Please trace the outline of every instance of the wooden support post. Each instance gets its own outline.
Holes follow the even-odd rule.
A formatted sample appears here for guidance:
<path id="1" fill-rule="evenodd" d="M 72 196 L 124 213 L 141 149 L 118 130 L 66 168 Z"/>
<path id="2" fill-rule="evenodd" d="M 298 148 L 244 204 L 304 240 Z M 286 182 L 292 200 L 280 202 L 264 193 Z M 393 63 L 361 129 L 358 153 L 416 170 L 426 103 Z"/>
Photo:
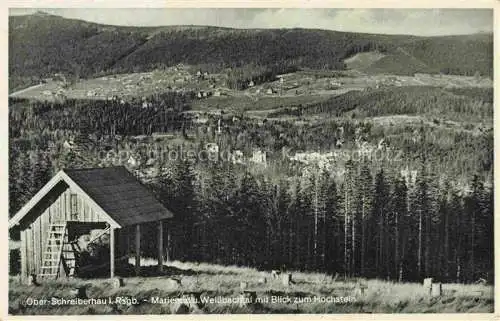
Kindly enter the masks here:
<path id="1" fill-rule="evenodd" d="M 170 262 L 171 258 L 170 251 L 170 245 L 171 235 L 169 226 L 167 224 L 167 237 L 166 254 L 166 261 L 169 262 Z"/>
<path id="2" fill-rule="evenodd" d="M 135 246 L 135 271 L 136 275 L 139 275 L 140 273 L 140 258 L 141 252 L 140 254 L 141 246 L 140 247 L 141 243 L 140 237 L 141 239 L 140 230 L 140 224 L 137 224 L 136 227 Z"/>
<path id="3" fill-rule="evenodd" d="M 128 261 L 131 254 L 131 248 L 130 243 L 131 231 L 130 227 L 126 227 L 124 228 L 123 229 L 123 233 L 125 238 L 126 246 L 126 250 L 125 254 L 127 255 L 127 265 L 129 261 Z"/>
<path id="4" fill-rule="evenodd" d="M 32 243 L 30 244 L 33 255 L 30 259 L 31 261 L 32 259 L 32 273 L 37 274 L 39 270 L 39 265 L 37 256 L 42 254 L 37 252 L 36 236 L 36 232 L 35 223 L 31 223 L 33 224 L 29 230 L 31 234 L 31 239 Z"/>
<path id="5" fill-rule="evenodd" d="M 25 244 L 26 258 L 26 264 L 27 272 L 26 277 L 35 272 L 33 265 L 33 256 L 32 249 L 33 249 L 31 241 L 30 241 L 32 236 L 32 232 L 30 227 L 27 227 L 24 231 L 25 235 L 26 245 Z"/>
<path id="6" fill-rule="evenodd" d="M 116 229 L 115 231 L 116 255 L 119 259 L 120 258 L 124 255 L 124 251 L 123 244 L 124 244 L 123 239 L 123 234 L 120 229 Z"/>
<path id="7" fill-rule="evenodd" d="M 21 242 L 20 249 L 21 270 L 21 283 L 25 283 L 27 279 L 27 259 L 26 250 L 27 252 L 26 243 L 26 234 L 25 230 L 21 230 L 20 235 Z"/>
<path id="8" fill-rule="evenodd" d="M 115 270 L 115 230 L 112 226 L 110 229 L 110 237 L 109 241 L 110 253 L 110 278 L 114 278 Z"/>
<path id="9" fill-rule="evenodd" d="M 163 221 L 161 220 L 159 221 L 158 232 L 158 268 L 159 272 L 162 272 L 163 270 L 163 225 Z"/>

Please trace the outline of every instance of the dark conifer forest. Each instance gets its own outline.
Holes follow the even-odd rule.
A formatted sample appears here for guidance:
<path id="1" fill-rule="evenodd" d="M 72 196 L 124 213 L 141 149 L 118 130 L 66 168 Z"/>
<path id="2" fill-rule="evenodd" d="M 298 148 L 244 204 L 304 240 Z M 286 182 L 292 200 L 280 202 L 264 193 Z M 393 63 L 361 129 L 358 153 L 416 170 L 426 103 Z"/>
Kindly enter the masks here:
<path id="1" fill-rule="evenodd" d="M 157 177 L 149 183 L 160 199 L 177 214 L 171 252 L 176 259 L 270 268 L 277 267 L 397 280 L 418 280 L 428 275 L 452 282 L 472 282 L 480 278 L 493 278 L 493 242 L 492 133 L 480 136 L 437 129 L 423 123 L 396 130 L 390 143 L 400 151 L 382 159 L 372 159 L 353 154 L 330 170 L 318 169 L 306 174 L 301 166 L 281 156 L 282 147 L 315 150 L 330 148 L 341 126 L 345 140 L 354 142 L 361 129 L 369 140 L 377 142 L 381 133 L 369 123 L 358 122 L 346 117 L 312 126 L 302 135 L 297 126 L 285 121 L 257 126 L 251 119 L 242 119 L 237 125 L 227 121 L 222 135 L 215 137 L 206 131 L 210 124 L 196 125 L 184 111 L 189 109 L 190 94 L 170 94 L 155 98 L 155 108 L 143 109 L 138 102 L 120 106 L 113 102 L 67 101 L 63 104 L 19 101 L 11 100 L 10 119 L 10 203 L 12 215 L 61 168 L 102 166 L 98 161 L 103 150 L 118 150 L 126 144 L 135 145 L 133 136 L 150 134 L 154 132 L 170 132 L 186 138 L 180 145 L 166 147 L 172 149 L 191 149 L 198 152 L 203 149 L 203 143 L 214 139 L 228 150 L 261 148 L 270 152 L 269 168 L 263 173 L 221 158 L 215 162 L 184 158 L 157 161 L 155 166 L 162 169 Z M 60 145 L 73 132 L 76 143 L 82 146 L 82 152 L 64 151 Z M 402 172 L 409 164 L 414 176 Z M 411 140 L 417 128 L 420 141 Z M 126 137 L 119 143 L 114 139 L 117 135 Z M 475 110 L 472 115 L 481 115 L 483 111 Z M 156 252 L 152 244 L 150 256 Z M 216 118 L 210 121 L 216 126 Z"/>

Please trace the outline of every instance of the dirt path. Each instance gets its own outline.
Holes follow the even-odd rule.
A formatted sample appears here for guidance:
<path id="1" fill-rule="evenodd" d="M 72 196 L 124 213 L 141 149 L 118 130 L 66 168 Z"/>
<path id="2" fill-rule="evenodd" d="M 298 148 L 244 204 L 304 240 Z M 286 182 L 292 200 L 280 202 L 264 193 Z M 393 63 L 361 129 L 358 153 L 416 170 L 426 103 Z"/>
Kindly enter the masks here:
<path id="1" fill-rule="evenodd" d="M 15 92 L 10 94 L 10 95 L 8 96 L 13 97 L 15 96 L 23 93 L 40 87 L 44 85 L 42 84 L 37 84 L 39 85 L 32 86 Z"/>

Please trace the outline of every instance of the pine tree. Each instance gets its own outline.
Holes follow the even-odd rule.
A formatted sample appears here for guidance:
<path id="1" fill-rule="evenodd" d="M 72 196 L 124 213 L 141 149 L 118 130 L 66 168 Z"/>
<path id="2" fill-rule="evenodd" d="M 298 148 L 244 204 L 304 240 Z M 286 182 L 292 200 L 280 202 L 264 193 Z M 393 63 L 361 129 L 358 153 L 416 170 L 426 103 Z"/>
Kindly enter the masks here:
<path id="1" fill-rule="evenodd" d="M 493 284 L 494 276 L 494 193 L 493 186 L 487 186 L 485 183 L 484 190 L 484 201 L 485 206 L 483 219 L 482 217 L 481 221 L 483 230 L 482 229 L 481 238 L 478 245 L 478 248 L 481 249 L 481 256 L 484 262 L 484 278 L 491 284 Z"/>
<path id="2" fill-rule="evenodd" d="M 325 219 L 323 237 L 324 235 L 324 269 L 328 274 L 332 275 L 337 271 L 341 270 L 342 266 L 343 258 L 342 244 L 343 240 L 342 217 L 339 214 L 339 204 L 336 183 L 332 178 L 324 176 L 322 189 L 324 190 L 325 200 Z"/>
<path id="3" fill-rule="evenodd" d="M 374 204 L 373 196 L 374 194 L 372 176 L 370 170 L 369 165 L 366 160 L 361 167 L 360 172 L 357 178 L 356 197 L 357 213 L 359 224 L 361 227 L 359 235 L 360 250 L 359 253 L 360 274 L 365 276 L 367 266 L 373 266 L 369 254 L 369 247 L 371 243 L 370 240 L 372 235 L 371 231 L 368 227 L 368 222 L 370 221 L 370 217 L 373 211 L 373 202 Z M 376 177 L 383 176 L 383 171 Z M 377 193 L 375 197 L 379 196 Z"/>
<path id="4" fill-rule="evenodd" d="M 342 189 L 342 198 L 344 234 L 344 273 L 346 277 L 353 275 L 354 271 L 353 261 L 355 253 L 355 245 L 353 241 L 355 233 L 354 202 L 353 197 L 355 190 L 355 179 L 354 164 L 352 160 L 348 160 L 345 165 L 345 170 L 344 181 Z"/>
<path id="5" fill-rule="evenodd" d="M 404 274 L 403 264 L 406 253 L 408 251 L 407 246 L 409 234 L 407 206 L 407 195 L 408 191 L 405 182 L 400 178 L 396 178 L 394 182 L 394 188 L 392 193 L 390 206 L 392 215 L 391 220 L 392 232 L 394 239 L 394 269 L 392 274 L 394 279 L 398 280 L 400 282 L 403 280 Z"/>
<path id="6" fill-rule="evenodd" d="M 474 175 L 471 184 L 471 193 L 467 200 L 467 209 L 470 216 L 469 221 L 470 223 L 469 242 L 469 280 L 473 280 L 477 279 L 478 252 L 480 251 L 478 245 L 480 244 L 478 235 L 481 235 L 485 227 L 481 227 L 481 222 L 485 222 L 484 218 L 485 218 L 487 211 L 485 204 L 485 195 L 483 182 L 480 179 L 479 175 Z"/>
<path id="7" fill-rule="evenodd" d="M 263 256 L 265 245 L 266 220 L 263 214 L 263 197 L 259 190 L 256 180 L 249 172 L 245 172 L 239 188 L 234 198 L 236 207 L 235 208 L 236 229 L 237 233 L 233 237 L 232 242 L 238 244 L 236 250 L 241 252 L 244 256 L 244 265 L 256 266 L 265 262 L 265 257 Z"/>
<path id="8" fill-rule="evenodd" d="M 389 232 L 388 219 L 390 195 L 389 187 L 383 170 L 380 170 L 377 174 L 375 180 L 373 214 L 372 213 L 373 218 L 371 226 L 376 226 L 375 241 L 376 246 L 375 249 L 375 269 L 376 267 L 378 277 L 387 277 L 389 273 L 388 267 L 389 257 L 389 246 L 387 236 Z"/>
<path id="9" fill-rule="evenodd" d="M 311 204 L 312 202 L 310 190 L 306 180 L 304 180 L 298 187 L 295 206 L 296 216 L 296 228 L 295 232 L 296 238 L 296 265 L 301 270 L 307 270 L 311 263 L 312 246 L 311 242 L 313 233 L 312 214 L 312 208 Z"/>
<path id="10" fill-rule="evenodd" d="M 196 203 L 196 199 L 194 191 L 194 185 L 195 177 L 188 160 L 180 158 L 170 165 L 170 169 L 159 177 L 158 182 L 160 193 L 159 197 L 165 204 L 169 208 L 175 213 L 175 236 L 175 246 L 174 253 L 180 253 L 179 259 L 188 260 L 192 257 L 192 247 L 193 227 L 198 208 Z"/>
<path id="11" fill-rule="evenodd" d="M 29 175 L 31 168 L 30 161 L 27 152 L 18 149 L 13 155 L 9 162 L 9 209 L 10 215 L 15 214 L 31 197 L 29 188 L 30 184 L 29 179 Z"/>
<path id="12" fill-rule="evenodd" d="M 454 190 L 451 196 L 450 207 L 452 216 L 450 219 L 452 232 L 450 236 L 450 243 L 454 245 L 452 250 L 453 264 L 454 268 L 451 277 L 454 282 L 459 283 L 464 280 L 464 269 L 467 257 L 466 248 L 466 240 L 465 229 L 467 225 L 463 197 L 459 195 L 458 191 Z"/>
<path id="13" fill-rule="evenodd" d="M 317 270 L 324 270 L 325 266 L 325 229 L 327 208 L 329 195 L 327 195 L 328 189 L 329 173 L 324 169 L 320 171 L 318 167 L 314 175 L 310 179 L 310 184 L 311 214 L 313 217 L 313 224 L 312 251 L 313 259 L 312 266 Z"/>

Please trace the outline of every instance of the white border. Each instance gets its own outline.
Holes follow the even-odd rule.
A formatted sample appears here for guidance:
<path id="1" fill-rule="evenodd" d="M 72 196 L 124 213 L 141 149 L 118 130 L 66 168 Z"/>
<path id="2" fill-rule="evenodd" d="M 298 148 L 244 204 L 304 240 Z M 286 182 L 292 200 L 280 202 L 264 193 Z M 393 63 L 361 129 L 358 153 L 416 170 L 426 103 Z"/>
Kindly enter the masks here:
<path id="1" fill-rule="evenodd" d="M 3 16 L 0 35 L 3 63 L 2 67 L 3 82 L 0 90 L 4 103 L 0 109 L 1 130 L 0 135 L 1 162 L 2 166 L 0 172 L 0 196 L 2 201 L 5 236 L 7 236 L 8 206 L 8 119 L 7 104 L 8 82 L 8 62 L 7 58 L 8 50 L 8 8 L 66 8 L 70 7 L 89 8 L 159 8 L 163 7 L 176 8 L 318 8 L 469 8 L 495 8 L 494 30 L 499 30 L 500 16 L 500 1 L 490 0 L 407 0 L 403 1 L 393 0 L 372 0 L 330 1 L 309 0 L 299 1 L 295 0 L 273 1 L 252 0 L 236 1 L 221 0 L 217 1 L 195 1 L 191 0 L 179 1 L 164 1 L 152 0 L 140 1 L 124 0 L 120 1 L 102 0 L 74 0 L 70 1 L 56 0 L 9 0 L 4 3 L 0 4 Z M 384 320 L 500 320 L 500 298 L 495 299 L 495 314 L 370 314 L 308 315 L 195 315 L 182 316 L 170 315 L 124 316 L 7 316 L 8 302 L 8 264 L 3 264 L 0 280 L 1 318 L 11 320 L 138 320 L 199 320 L 326 320 L 371 320 L 375 319 Z M 495 205 L 495 258 L 500 257 L 499 227 L 500 209 Z M 500 70 L 499 61 L 495 58 L 494 67 L 494 106 L 498 105 L 500 96 L 497 92 L 497 82 L 500 78 Z M 495 294 L 500 293 L 499 281 L 500 265 L 500 260 L 496 260 L 495 271 Z M 500 39 L 499 32 L 495 32 L 494 38 L 496 58 L 500 57 Z M 0 253 L 7 263 L 8 242 L 6 238 L 0 247 Z M 496 150 L 499 146 L 498 129 L 495 125 L 495 168 L 497 164 Z M 500 177 L 497 169 L 494 172 L 495 186 Z M 499 114 L 494 111 L 494 118 L 495 124 L 499 121 Z M 500 194 L 495 189 L 495 204 Z"/>

